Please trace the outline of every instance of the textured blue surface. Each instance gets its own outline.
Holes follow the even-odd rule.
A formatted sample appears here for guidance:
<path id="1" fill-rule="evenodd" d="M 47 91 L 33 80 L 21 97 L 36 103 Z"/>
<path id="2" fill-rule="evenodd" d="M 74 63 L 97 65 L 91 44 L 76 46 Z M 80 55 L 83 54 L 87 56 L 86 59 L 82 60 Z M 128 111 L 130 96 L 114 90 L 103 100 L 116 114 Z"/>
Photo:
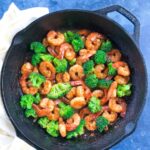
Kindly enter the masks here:
<path id="1" fill-rule="evenodd" d="M 90 10 L 94 10 L 105 7 L 110 5 L 117 4 L 121 5 L 127 9 L 131 12 L 140 20 L 141 26 L 140 46 L 142 54 L 143 54 L 147 67 L 148 75 L 150 74 L 150 49 L 149 51 L 150 45 L 150 1 L 148 0 L 43 0 L 45 1 L 37 0 L 1 0 L 0 3 L 0 18 L 7 9 L 11 2 L 13 2 L 21 9 L 25 9 L 27 8 L 41 6 L 48 7 L 51 12 L 53 11 L 65 9 L 70 8 L 77 8 Z M 150 114 L 150 100 L 149 102 L 150 95 L 150 91 L 149 89 L 147 97 L 147 101 L 141 116 L 138 123 L 137 127 L 134 133 L 122 141 L 118 144 L 114 146 L 111 150 L 149 150 L 150 148 Z M 128 22 L 124 19 L 116 14 L 115 15 L 111 15 L 111 17 L 114 17 L 116 21 L 117 19 L 130 33 L 132 30 L 132 26 L 128 24 Z"/>

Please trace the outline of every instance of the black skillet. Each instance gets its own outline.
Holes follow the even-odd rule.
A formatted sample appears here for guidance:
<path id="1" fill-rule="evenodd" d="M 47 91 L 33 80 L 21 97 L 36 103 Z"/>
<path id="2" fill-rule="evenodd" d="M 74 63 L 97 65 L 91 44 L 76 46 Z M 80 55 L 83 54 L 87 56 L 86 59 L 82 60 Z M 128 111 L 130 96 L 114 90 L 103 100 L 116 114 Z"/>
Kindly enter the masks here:
<path id="1" fill-rule="evenodd" d="M 3 65 L 1 77 L 1 90 L 3 102 L 7 113 L 16 130 L 17 135 L 25 141 L 38 149 L 64 150 L 75 149 L 106 149 L 110 147 L 128 135 L 134 130 L 141 112 L 144 106 L 147 88 L 147 77 L 145 64 L 141 53 L 138 46 L 139 38 L 140 25 L 138 20 L 129 12 L 120 6 L 115 5 L 99 10 L 94 11 L 72 10 L 65 10 L 51 13 L 40 18 L 35 21 L 23 30 L 16 34 L 8 51 Z M 128 107 L 126 117 L 123 119 L 119 119 L 115 125 L 106 134 L 102 134 L 96 133 L 94 137 L 86 136 L 68 141 L 64 139 L 60 138 L 53 138 L 46 134 L 44 130 L 40 128 L 37 124 L 32 122 L 32 120 L 25 118 L 23 111 L 19 105 L 19 99 L 22 93 L 20 89 L 18 80 L 19 76 L 20 67 L 25 61 L 30 59 L 32 53 L 29 50 L 29 44 L 33 41 L 41 41 L 46 34 L 50 30 L 62 30 L 77 29 L 80 28 L 87 28 L 96 31 L 101 32 L 109 37 L 117 46 L 122 52 L 124 56 L 125 61 L 127 61 L 130 66 L 132 73 L 133 92 L 131 96 L 127 99 Z M 117 23 L 107 17 L 107 14 L 114 11 L 118 12 L 127 18 L 134 26 L 134 32 L 132 37 Z"/>

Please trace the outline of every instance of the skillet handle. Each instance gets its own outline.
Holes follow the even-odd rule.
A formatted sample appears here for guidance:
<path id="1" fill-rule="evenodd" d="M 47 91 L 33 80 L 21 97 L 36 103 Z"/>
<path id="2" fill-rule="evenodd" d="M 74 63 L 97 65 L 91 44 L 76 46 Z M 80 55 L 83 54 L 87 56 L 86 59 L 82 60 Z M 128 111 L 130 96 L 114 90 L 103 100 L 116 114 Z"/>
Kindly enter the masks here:
<path id="1" fill-rule="evenodd" d="M 108 13 L 115 12 L 115 11 L 119 13 L 128 19 L 134 26 L 134 28 L 133 35 L 132 35 L 137 44 L 139 44 L 140 28 L 140 23 L 138 19 L 131 13 L 127 10 L 121 6 L 117 5 L 113 5 L 105 8 L 103 8 L 99 10 L 95 10 L 94 12 L 99 14 L 106 15 L 106 17 Z"/>

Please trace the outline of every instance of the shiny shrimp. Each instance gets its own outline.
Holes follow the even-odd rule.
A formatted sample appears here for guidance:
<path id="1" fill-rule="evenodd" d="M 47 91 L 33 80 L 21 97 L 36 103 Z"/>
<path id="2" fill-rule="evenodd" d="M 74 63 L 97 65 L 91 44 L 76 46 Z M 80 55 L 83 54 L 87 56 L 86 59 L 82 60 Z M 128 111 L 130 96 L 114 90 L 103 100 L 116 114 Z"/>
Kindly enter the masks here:
<path id="1" fill-rule="evenodd" d="M 70 76 L 68 72 L 64 72 L 66 73 L 60 73 L 56 74 L 56 80 L 58 83 L 61 82 L 69 82 L 70 80 Z"/>
<path id="2" fill-rule="evenodd" d="M 62 137 L 66 137 L 67 134 L 66 127 L 65 123 L 62 118 L 59 118 L 59 130 L 60 134 Z"/>
<path id="3" fill-rule="evenodd" d="M 60 116 L 59 113 L 59 108 L 55 106 L 54 110 L 46 116 L 49 118 L 47 119 L 52 120 L 58 120 Z"/>
<path id="4" fill-rule="evenodd" d="M 92 96 L 94 96 L 98 98 L 101 98 L 103 95 L 104 94 L 102 90 L 95 90 L 92 92 Z"/>
<path id="5" fill-rule="evenodd" d="M 86 29 L 82 29 L 78 31 L 78 35 L 79 34 L 82 36 L 87 36 L 90 32 L 91 31 Z"/>
<path id="6" fill-rule="evenodd" d="M 77 97 L 73 98 L 70 102 L 71 107 L 75 108 L 76 109 L 80 109 L 86 105 L 86 102 L 84 97 Z"/>
<path id="7" fill-rule="evenodd" d="M 40 93 L 43 95 L 45 95 L 49 93 L 51 89 L 52 85 L 51 81 L 47 80 L 42 84 L 42 87 L 40 89 Z"/>
<path id="8" fill-rule="evenodd" d="M 33 67 L 31 63 L 27 62 L 23 64 L 21 68 L 21 73 L 24 74 L 28 74 L 32 72 L 33 71 Z"/>
<path id="9" fill-rule="evenodd" d="M 115 62 L 120 61 L 121 57 L 121 54 L 119 50 L 115 49 L 111 50 L 111 51 L 107 53 L 108 59 L 112 61 L 113 62 Z"/>
<path id="10" fill-rule="evenodd" d="M 82 119 L 86 116 L 90 114 L 91 114 L 91 113 L 88 108 L 83 108 L 80 112 L 79 114 Z"/>
<path id="11" fill-rule="evenodd" d="M 76 87 L 72 87 L 72 89 L 66 94 L 66 98 L 71 99 L 73 99 L 76 95 Z"/>
<path id="12" fill-rule="evenodd" d="M 128 76 L 126 77 L 118 75 L 116 75 L 114 79 L 117 83 L 122 85 L 123 84 L 127 84 L 130 78 Z"/>

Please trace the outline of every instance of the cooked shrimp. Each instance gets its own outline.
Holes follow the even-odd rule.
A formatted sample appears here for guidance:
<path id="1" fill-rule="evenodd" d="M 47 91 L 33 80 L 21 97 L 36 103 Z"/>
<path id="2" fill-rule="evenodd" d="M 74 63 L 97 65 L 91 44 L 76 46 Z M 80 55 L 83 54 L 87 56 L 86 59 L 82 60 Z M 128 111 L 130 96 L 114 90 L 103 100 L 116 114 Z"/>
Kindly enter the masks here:
<path id="1" fill-rule="evenodd" d="M 42 87 L 40 89 L 40 93 L 43 95 L 45 95 L 49 93 L 51 89 L 52 85 L 51 81 L 47 80 L 42 84 Z"/>
<path id="2" fill-rule="evenodd" d="M 49 43 L 48 44 L 47 38 L 45 38 L 42 40 L 42 44 L 46 47 L 48 47 Z"/>
<path id="3" fill-rule="evenodd" d="M 21 68 L 21 73 L 24 74 L 28 74 L 32 72 L 33 71 L 33 67 L 31 63 L 27 62 L 23 64 Z"/>
<path id="4" fill-rule="evenodd" d="M 100 48 L 101 43 L 101 39 L 103 39 L 103 36 L 100 34 L 96 32 L 91 32 L 93 33 L 90 33 L 87 37 L 85 44 L 85 45 L 87 49 L 98 50 L 99 46 Z"/>
<path id="5" fill-rule="evenodd" d="M 39 73 L 38 67 L 34 67 L 33 70 L 33 72 L 38 73 Z"/>
<path id="6" fill-rule="evenodd" d="M 79 97 L 80 97 L 84 96 L 84 87 L 82 86 L 77 86 L 76 89 L 76 96 Z"/>
<path id="7" fill-rule="evenodd" d="M 67 72 L 66 71 L 63 75 L 63 82 L 69 82 L 70 80 L 70 74 Z"/>
<path id="8" fill-rule="evenodd" d="M 120 114 L 121 117 L 125 117 L 127 108 L 127 105 L 125 101 L 126 100 L 120 99 L 119 98 L 118 103 L 122 106 L 122 110 Z"/>
<path id="9" fill-rule="evenodd" d="M 92 92 L 92 96 L 94 96 L 98 98 L 101 98 L 103 95 L 103 91 L 101 90 L 95 90 Z"/>
<path id="10" fill-rule="evenodd" d="M 104 91 L 104 96 L 102 98 L 100 102 L 101 105 L 103 105 L 108 102 L 109 99 L 107 99 L 107 95 L 108 91 L 109 90 L 105 89 L 104 89 L 103 93 Z"/>
<path id="11" fill-rule="evenodd" d="M 39 106 L 42 108 L 47 108 L 51 111 L 53 111 L 55 106 L 55 105 L 54 101 L 51 100 L 47 98 L 43 98 L 40 102 Z"/>
<path id="12" fill-rule="evenodd" d="M 79 114 L 82 119 L 86 116 L 90 114 L 91 114 L 91 113 L 88 108 L 85 108 L 81 109 L 81 110 Z"/>
<path id="13" fill-rule="evenodd" d="M 75 113 L 71 118 L 67 119 L 66 128 L 67 131 L 70 131 L 75 130 L 80 123 L 81 118 L 80 117 L 78 113 Z"/>
<path id="14" fill-rule="evenodd" d="M 104 64 L 100 64 L 95 66 L 95 70 L 94 71 L 97 77 L 97 78 L 102 79 L 106 78 L 108 71 L 108 70 L 105 66 Z"/>
<path id="15" fill-rule="evenodd" d="M 47 35 L 47 39 L 48 43 L 54 46 L 60 46 L 63 42 L 64 44 L 65 39 L 64 35 L 62 33 L 53 31 L 49 31 Z"/>
<path id="16" fill-rule="evenodd" d="M 113 64 L 113 67 L 117 69 L 118 74 L 124 76 L 129 76 L 130 74 L 130 70 L 126 62 L 120 61 L 116 62 Z"/>
<path id="17" fill-rule="evenodd" d="M 121 54 L 119 50 L 115 49 L 111 50 L 111 51 L 107 53 L 108 59 L 112 61 L 113 62 L 115 62 L 120 61 L 121 57 Z"/>
<path id="18" fill-rule="evenodd" d="M 83 70 L 82 66 L 81 66 L 77 64 L 73 66 L 69 69 L 69 71 L 70 77 L 74 80 L 79 80 L 83 78 L 84 76 Z"/>
<path id="19" fill-rule="evenodd" d="M 90 32 L 91 31 L 86 29 L 82 29 L 78 31 L 78 35 L 79 34 L 82 36 L 87 36 Z"/>
<path id="20" fill-rule="evenodd" d="M 102 115 L 104 117 L 110 122 L 112 122 L 116 121 L 117 117 L 118 116 L 116 112 L 110 111 L 105 110 Z"/>
<path id="21" fill-rule="evenodd" d="M 30 86 L 29 86 L 27 81 L 26 81 L 28 78 L 28 74 L 23 74 L 20 79 L 19 81 L 20 83 L 21 88 L 23 92 L 23 93 L 28 94 L 32 94 L 33 95 L 37 93 L 38 92 L 38 88 Z"/>
<path id="22" fill-rule="evenodd" d="M 66 130 L 66 126 L 62 118 L 59 118 L 59 130 L 60 134 L 62 137 L 66 137 L 67 131 Z"/>
<path id="23" fill-rule="evenodd" d="M 127 84 L 129 80 L 129 79 L 128 75 L 127 77 L 119 75 L 116 75 L 114 79 L 117 83 L 122 85 L 123 84 Z"/>
<path id="24" fill-rule="evenodd" d="M 58 83 L 61 82 L 69 82 L 70 80 L 70 76 L 68 72 L 64 72 L 66 73 L 60 73 L 56 74 L 56 80 Z"/>
<path id="25" fill-rule="evenodd" d="M 46 77 L 50 79 L 50 80 L 54 79 L 56 71 L 54 66 L 52 65 L 53 64 L 47 61 L 44 61 L 40 63 L 39 70 L 41 73 L 42 74 Z"/>
<path id="26" fill-rule="evenodd" d="M 76 87 L 73 87 L 66 95 L 67 98 L 70 99 L 71 99 L 76 96 Z"/>
<path id="27" fill-rule="evenodd" d="M 118 85 L 116 81 L 113 81 L 109 88 L 107 95 L 107 99 L 109 99 L 117 96 L 116 95 L 117 90 L 115 89 L 117 89 L 117 85 Z"/>
<path id="28" fill-rule="evenodd" d="M 54 110 L 52 111 L 54 112 L 50 112 L 47 116 L 49 120 L 58 120 L 60 115 L 59 114 L 59 108 L 55 106 Z"/>
<path id="29" fill-rule="evenodd" d="M 70 102 L 70 104 L 73 108 L 77 109 L 80 109 L 86 105 L 86 102 L 84 97 L 77 97 L 73 98 Z"/>
<path id="30" fill-rule="evenodd" d="M 59 56 L 58 55 L 56 51 L 55 51 L 53 47 L 48 47 L 47 49 L 50 54 L 55 57 Z"/>

